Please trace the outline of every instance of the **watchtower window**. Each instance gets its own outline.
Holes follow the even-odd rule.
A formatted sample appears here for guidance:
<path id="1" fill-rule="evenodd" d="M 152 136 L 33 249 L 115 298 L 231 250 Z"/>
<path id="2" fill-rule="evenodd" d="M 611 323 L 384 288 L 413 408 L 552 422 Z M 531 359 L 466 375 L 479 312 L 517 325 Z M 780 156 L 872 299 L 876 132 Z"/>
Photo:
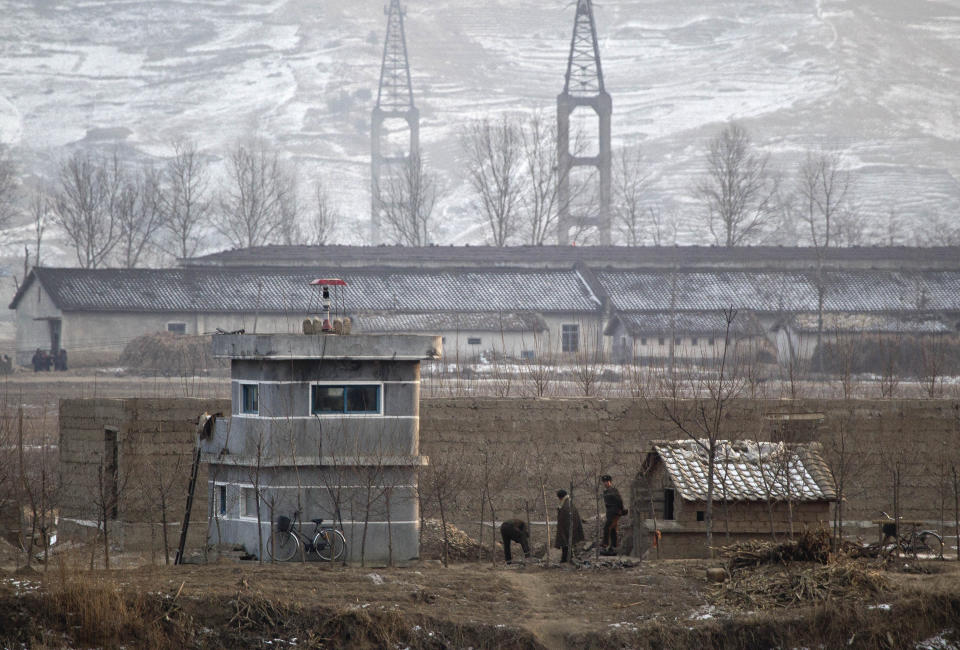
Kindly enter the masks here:
<path id="1" fill-rule="evenodd" d="M 380 412 L 380 385 L 313 385 L 312 389 L 311 402 L 311 414 L 372 414 Z"/>
<path id="2" fill-rule="evenodd" d="M 259 401 L 258 394 L 259 384 L 241 384 L 241 412 L 247 414 L 259 414 Z"/>

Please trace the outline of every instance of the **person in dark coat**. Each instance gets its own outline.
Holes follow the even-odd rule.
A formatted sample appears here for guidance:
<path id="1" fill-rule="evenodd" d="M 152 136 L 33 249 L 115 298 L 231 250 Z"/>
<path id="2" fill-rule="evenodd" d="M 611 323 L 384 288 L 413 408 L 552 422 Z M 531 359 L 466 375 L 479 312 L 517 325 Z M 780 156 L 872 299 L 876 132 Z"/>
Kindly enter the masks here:
<path id="1" fill-rule="evenodd" d="M 604 475 L 600 477 L 604 488 L 603 496 L 606 518 L 604 523 L 602 544 L 604 548 L 600 553 L 606 555 L 615 555 L 618 542 L 618 533 L 617 528 L 620 517 L 628 514 L 623 505 L 623 501 L 619 492 L 612 484 L 612 476 Z"/>
<path id="2" fill-rule="evenodd" d="M 502 540 L 505 560 L 508 565 L 512 561 L 511 548 L 511 543 L 515 542 L 520 544 L 523 550 L 525 559 L 530 557 L 529 533 L 528 525 L 523 520 L 517 519 L 513 519 L 502 522 L 500 529 Z"/>
<path id="3" fill-rule="evenodd" d="M 58 363 L 60 371 L 68 371 L 68 361 L 67 352 L 64 348 L 60 348 L 58 355 Z"/>
<path id="4" fill-rule="evenodd" d="M 554 547 L 561 549 L 561 563 L 568 562 L 570 547 L 585 540 L 581 519 L 566 490 L 560 489 L 555 493 L 560 501 L 557 511 L 557 528 Z M 571 537 L 571 527 L 572 529 L 572 540 Z"/>
<path id="5" fill-rule="evenodd" d="M 40 371 L 42 353 L 40 348 L 37 348 L 33 356 L 32 357 L 32 361 L 34 372 Z"/>

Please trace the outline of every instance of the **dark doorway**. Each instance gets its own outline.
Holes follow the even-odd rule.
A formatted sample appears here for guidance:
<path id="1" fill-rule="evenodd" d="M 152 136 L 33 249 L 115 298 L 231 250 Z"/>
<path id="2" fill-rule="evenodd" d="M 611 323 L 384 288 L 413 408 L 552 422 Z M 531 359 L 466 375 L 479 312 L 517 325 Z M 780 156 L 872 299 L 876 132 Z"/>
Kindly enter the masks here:
<path id="1" fill-rule="evenodd" d="M 664 489 L 664 509 L 663 516 L 664 520 L 675 520 L 674 505 L 674 501 L 675 489 Z"/>
<path id="2" fill-rule="evenodd" d="M 56 353 L 60 350 L 61 342 L 62 320 L 58 318 L 52 318 L 48 320 L 48 324 L 50 337 L 50 349 L 52 353 Z"/>

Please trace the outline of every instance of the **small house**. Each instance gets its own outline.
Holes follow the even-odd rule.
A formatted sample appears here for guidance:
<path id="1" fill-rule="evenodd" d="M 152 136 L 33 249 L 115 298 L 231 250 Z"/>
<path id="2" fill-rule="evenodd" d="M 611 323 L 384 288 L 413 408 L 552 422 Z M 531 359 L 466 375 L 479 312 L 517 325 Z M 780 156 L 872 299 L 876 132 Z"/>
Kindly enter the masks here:
<path id="1" fill-rule="evenodd" d="M 781 537 L 810 528 L 830 525 L 831 505 L 836 499 L 836 489 L 829 469 L 822 457 L 819 443 L 758 442 L 745 440 L 727 441 L 716 442 L 712 519 L 714 546 L 721 546 L 757 538 Z M 631 500 L 634 546 L 632 554 L 651 558 L 709 557 L 706 539 L 706 509 L 708 486 L 708 441 L 683 439 L 654 441 L 632 485 Z"/>

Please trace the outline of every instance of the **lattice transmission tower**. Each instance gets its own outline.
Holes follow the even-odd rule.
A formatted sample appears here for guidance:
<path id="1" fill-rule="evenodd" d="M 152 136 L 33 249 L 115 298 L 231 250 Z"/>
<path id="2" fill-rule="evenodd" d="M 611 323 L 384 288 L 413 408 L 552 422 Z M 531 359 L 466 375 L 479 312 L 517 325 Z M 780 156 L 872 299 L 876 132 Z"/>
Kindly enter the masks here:
<path id="1" fill-rule="evenodd" d="M 611 244 L 611 131 L 612 99 L 605 89 L 593 9 L 591 0 L 577 0 L 575 20 L 563 92 L 557 96 L 559 191 L 558 244 L 565 245 L 570 244 L 570 229 L 596 227 L 600 245 Z M 575 150 L 571 151 L 570 117 L 580 106 L 592 109 L 598 121 L 596 155 L 582 156 L 582 148 L 591 144 L 580 139 L 581 133 L 574 138 Z M 571 177 L 574 169 L 580 167 L 595 168 L 597 176 L 597 191 L 594 196 L 578 187 L 574 188 L 577 198 L 571 197 Z M 592 205 L 585 204 L 588 197 Z"/>
<path id="2" fill-rule="evenodd" d="M 371 191 L 372 201 L 371 224 L 371 240 L 374 245 L 382 242 L 381 224 L 384 204 L 383 187 L 384 178 L 397 173 L 398 166 L 410 164 L 413 157 L 419 154 L 419 112 L 414 104 L 404 25 L 405 10 L 401 7 L 400 0 L 390 0 L 389 6 L 385 7 L 387 26 L 377 100 L 372 112 L 371 137 Z M 406 122 L 409 133 L 409 143 L 404 151 L 384 151 L 384 123 L 388 120 L 402 120 Z"/>

